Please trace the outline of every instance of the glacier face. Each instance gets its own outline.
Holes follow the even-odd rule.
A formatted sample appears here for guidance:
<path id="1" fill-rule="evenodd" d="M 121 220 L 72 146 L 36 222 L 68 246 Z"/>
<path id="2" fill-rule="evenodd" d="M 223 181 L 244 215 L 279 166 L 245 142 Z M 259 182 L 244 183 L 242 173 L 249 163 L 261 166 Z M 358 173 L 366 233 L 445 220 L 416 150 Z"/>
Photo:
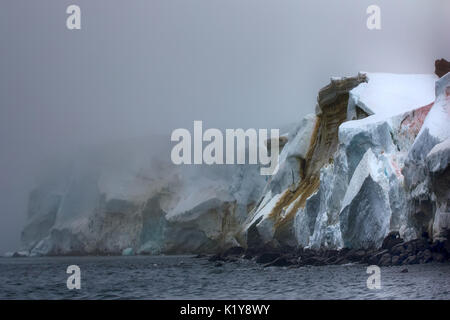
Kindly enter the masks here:
<path id="1" fill-rule="evenodd" d="M 280 153 L 277 173 L 268 179 L 260 174 L 258 166 L 252 165 L 179 167 L 159 161 L 155 166 L 142 142 L 128 143 L 125 149 L 114 147 L 107 150 L 95 150 L 63 170 L 47 175 L 29 197 L 28 222 L 22 233 L 23 250 L 28 250 L 31 255 L 84 254 L 113 254 L 212 253 L 236 246 L 250 247 L 277 246 L 320 248 L 378 248 L 389 231 L 397 231 L 407 240 L 417 238 L 424 230 L 437 240 L 450 226 L 450 172 L 449 168 L 450 144 L 450 73 L 440 79 L 433 75 L 404 75 L 361 73 L 354 77 L 335 78 L 319 92 L 316 113 L 308 115 L 298 122 L 282 140 L 287 142 Z"/>

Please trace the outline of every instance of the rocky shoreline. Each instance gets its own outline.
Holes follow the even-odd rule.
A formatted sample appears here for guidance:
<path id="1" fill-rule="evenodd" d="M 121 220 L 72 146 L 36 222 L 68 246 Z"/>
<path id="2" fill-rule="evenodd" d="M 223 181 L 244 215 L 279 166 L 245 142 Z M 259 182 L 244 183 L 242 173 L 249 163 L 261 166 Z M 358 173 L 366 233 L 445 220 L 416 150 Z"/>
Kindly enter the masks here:
<path id="1" fill-rule="evenodd" d="M 328 250 L 324 249 L 316 250 L 309 249 L 284 247 L 280 248 L 245 249 L 241 247 L 233 247 L 221 253 L 209 257 L 209 262 L 215 262 L 219 266 L 223 262 L 234 262 L 240 259 L 250 259 L 266 267 L 291 267 L 337 265 L 341 265 L 351 263 L 358 263 L 370 265 L 387 266 L 393 266 L 419 264 L 435 262 L 441 263 L 445 262 L 450 263 L 450 240 L 443 240 L 432 242 L 426 233 L 422 234 L 422 238 L 405 242 L 399 235 L 398 232 L 391 232 L 384 240 L 381 248 L 377 249 L 353 249 L 345 248 L 338 250 Z M 196 257 L 204 257 L 202 254 Z"/>

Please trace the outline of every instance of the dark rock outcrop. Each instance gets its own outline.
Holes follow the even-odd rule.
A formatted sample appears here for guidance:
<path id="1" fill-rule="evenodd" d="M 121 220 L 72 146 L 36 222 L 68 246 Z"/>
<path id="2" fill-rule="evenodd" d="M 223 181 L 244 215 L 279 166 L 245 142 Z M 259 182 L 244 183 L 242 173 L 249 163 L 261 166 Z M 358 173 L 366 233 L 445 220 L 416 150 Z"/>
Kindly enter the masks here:
<path id="1" fill-rule="evenodd" d="M 280 257 L 280 253 L 272 252 L 266 252 L 268 253 L 263 253 L 256 258 L 256 262 L 265 264 L 266 263 L 272 262 L 278 258 Z"/>
<path id="2" fill-rule="evenodd" d="M 245 249 L 241 247 L 231 247 L 223 253 L 223 256 L 227 257 L 228 256 L 241 256 L 245 253 Z"/>
<path id="3" fill-rule="evenodd" d="M 442 77 L 449 72 L 450 72 L 450 62 L 444 59 L 440 59 L 435 61 L 435 74 L 441 78 Z"/>
<path id="4" fill-rule="evenodd" d="M 393 231 L 388 234 L 388 235 L 384 240 L 382 244 L 382 249 L 386 249 L 390 250 L 391 249 L 395 246 L 403 242 L 403 241 L 400 237 L 400 235 L 398 231 Z"/>
<path id="5" fill-rule="evenodd" d="M 302 248 L 282 247 L 277 248 L 267 247 L 258 250 L 254 249 L 249 249 L 245 250 L 240 247 L 233 247 L 222 253 L 210 257 L 209 261 L 217 263 L 220 262 L 237 262 L 238 258 L 247 259 L 251 259 L 265 267 L 295 267 L 308 266 L 341 265 L 351 263 L 358 263 L 370 265 L 377 265 L 381 267 L 420 264 L 435 262 L 439 263 L 450 261 L 450 240 L 438 241 L 432 242 L 427 234 L 423 234 L 422 238 L 413 240 L 406 242 L 399 236 L 398 232 L 391 232 L 385 237 L 382 247 L 378 249 L 374 248 L 365 250 L 344 248 L 340 250 L 324 249 L 315 250 Z"/>

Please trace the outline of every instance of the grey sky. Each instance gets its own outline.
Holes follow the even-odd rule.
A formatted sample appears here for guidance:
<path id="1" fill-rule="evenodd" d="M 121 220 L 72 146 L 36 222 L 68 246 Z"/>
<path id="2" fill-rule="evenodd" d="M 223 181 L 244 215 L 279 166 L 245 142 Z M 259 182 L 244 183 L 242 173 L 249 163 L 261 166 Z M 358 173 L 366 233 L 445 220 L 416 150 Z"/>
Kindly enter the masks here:
<path id="1" fill-rule="evenodd" d="M 327 83 L 330 76 L 351 75 L 359 71 L 414 73 L 432 73 L 434 60 L 441 57 L 450 58 L 450 1 L 446 0 L 203 0 L 93 1 L 43 1 L 3 0 L 0 6 L 0 251 L 16 249 L 25 218 L 27 195 L 33 184 L 33 177 L 45 159 L 73 150 L 80 145 L 151 134 L 168 134 L 177 127 L 191 128 L 194 120 L 203 120 L 205 127 L 234 128 L 271 128 L 290 123 L 313 110 L 318 89 Z M 66 7 L 71 4 L 80 5 L 82 12 L 82 30 L 70 31 L 65 28 Z M 382 15 L 382 31 L 369 31 L 366 27 L 366 8 L 371 4 L 380 4 Z"/>

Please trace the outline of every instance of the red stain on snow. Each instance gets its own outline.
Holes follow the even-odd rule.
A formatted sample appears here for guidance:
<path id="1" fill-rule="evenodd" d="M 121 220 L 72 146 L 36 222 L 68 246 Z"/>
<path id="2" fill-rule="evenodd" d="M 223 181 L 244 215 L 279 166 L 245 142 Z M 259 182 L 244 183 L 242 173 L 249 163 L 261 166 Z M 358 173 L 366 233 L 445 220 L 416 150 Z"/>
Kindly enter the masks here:
<path id="1" fill-rule="evenodd" d="M 406 130 L 407 134 L 413 137 L 416 137 L 420 130 L 424 122 L 426 117 L 434 104 L 435 103 L 432 103 L 428 105 L 417 109 L 411 112 L 405 117 L 401 123 L 402 130 Z"/>
<path id="2" fill-rule="evenodd" d="M 445 92 L 446 94 L 446 104 L 445 108 L 447 112 L 448 116 L 450 116 L 450 87 L 447 87 Z"/>
<path id="3" fill-rule="evenodd" d="M 398 165 L 396 161 L 396 159 L 392 158 L 390 160 L 391 164 L 394 169 L 394 171 L 397 177 L 401 177 L 402 175 L 401 170 Z"/>

